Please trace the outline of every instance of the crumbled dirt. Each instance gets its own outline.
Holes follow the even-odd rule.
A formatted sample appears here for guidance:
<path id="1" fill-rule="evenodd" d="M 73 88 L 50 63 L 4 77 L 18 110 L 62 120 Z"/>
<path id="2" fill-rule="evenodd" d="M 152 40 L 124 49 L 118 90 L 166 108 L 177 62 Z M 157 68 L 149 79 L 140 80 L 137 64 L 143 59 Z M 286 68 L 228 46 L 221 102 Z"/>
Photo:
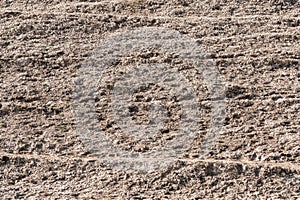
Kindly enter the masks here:
<path id="1" fill-rule="evenodd" d="M 300 15 L 300 3 L 296 0 L 228 1 L 156 0 L 98 1 L 37 1 L 33 0 L 23 1 L 0 0 L 0 7 L 0 199 L 269 199 L 300 199 Z M 99 45 L 100 41 L 111 34 L 145 26 L 170 28 L 194 38 L 201 46 L 207 54 L 206 60 L 213 62 L 218 69 L 226 85 L 226 114 L 223 128 L 213 148 L 205 159 L 196 157 L 203 135 L 198 135 L 186 155 L 175 161 L 169 166 L 150 173 L 117 172 L 98 160 L 84 144 L 77 133 L 72 110 L 72 96 L 75 80 L 82 62 L 89 58 L 89 54 Z M 134 94 L 131 109 L 132 116 L 139 124 L 148 123 L 148 98 L 162 101 L 169 113 L 168 123 L 152 141 L 134 141 L 125 134 L 113 139 L 113 135 L 118 129 L 110 115 L 111 107 L 111 87 L 124 68 L 137 66 L 133 63 L 147 63 L 151 62 L 166 63 L 178 68 L 196 87 L 196 93 L 201 105 L 201 128 L 205 133 L 210 121 L 210 107 L 206 102 L 208 98 L 207 91 L 200 76 L 195 75 L 192 68 L 184 64 L 182 60 L 154 52 L 135 52 L 116 63 L 105 75 L 116 75 L 105 83 L 100 84 L 96 99 L 97 114 L 104 131 L 123 149 L 137 152 L 151 151 L 154 146 L 164 145 L 163 140 L 175 132 L 180 116 L 176 100 L 161 87 L 156 85 L 149 85 Z"/>

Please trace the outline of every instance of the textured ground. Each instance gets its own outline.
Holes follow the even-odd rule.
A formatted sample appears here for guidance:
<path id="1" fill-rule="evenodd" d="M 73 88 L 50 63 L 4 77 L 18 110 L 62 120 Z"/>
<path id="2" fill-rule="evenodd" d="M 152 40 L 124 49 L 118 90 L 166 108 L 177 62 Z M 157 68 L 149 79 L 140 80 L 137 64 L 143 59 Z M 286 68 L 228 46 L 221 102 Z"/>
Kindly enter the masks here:
<path id="1" fill-rule="evenodd" d="M 300 193 L 300 50 L 300 4 L 297 0 L 229 1 L 156 0 L 138 1 L 57 1 L 16 1 L 0 0 L 0 7 L 0 199 L 77 199 L 249 199 L 300 199 Z M 208 55 L 207 59 L 215 63 L 226 84 L 226 117 L 222 132 L 206 160 L 192 157 L 200 145 L 196 142 L 189 151 L 186 159 L 180 159 L 167 168 L 147 174 L 134 174 L 123 172 L 116 172 L 97 160 L 87 149 L 81 141 L 75 129 L 74 118 L 72 114 L 72 93 L 80 65 L 99 44 L 100 40 L 115 32 L 144 26 L 163 27 L 177 30 L 197 40 Z M 105 89 L 97 105 L 103 124 L 108 132 L 112 131 L 111 120 L 106 112 L 110 107 L 108 96 L 110 88 Z M 116 68 L 149 59 L 160 62 L 173 63 L 168 59 L 164 59 L 158 54 L 144 55 L 138 52 L 116 65 Z M 203 128 L 210 121 L 207 116 L 203 118 Z M 194 77 L 196 83 L 201 82 L 199 77 Z M 205 86 L 198 86 L 205 92 Z M 200 91 L 198 95 L 202 99 Z"/>

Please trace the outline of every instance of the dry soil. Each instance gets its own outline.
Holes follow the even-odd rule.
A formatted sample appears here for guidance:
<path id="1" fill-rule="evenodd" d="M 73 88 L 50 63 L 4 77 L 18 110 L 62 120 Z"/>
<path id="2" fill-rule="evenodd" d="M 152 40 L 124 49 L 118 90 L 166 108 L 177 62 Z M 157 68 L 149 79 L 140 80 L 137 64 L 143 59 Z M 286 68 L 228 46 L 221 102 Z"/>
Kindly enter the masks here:
<path id="1" fill-rule="evenodd" d="M 83 0 L 66 1 L 50 0 L 37 1 L 33 0 L 24 1 L 0 0 L 0 199 L 300 199 L 300 193 L 300 37 L 300 3 L 296 0 L 237 0 L 233 1 L 221 0 L 210 1 L 176 0 L 89 1 Z M 195 39 L 207 54 L 205 59 L 214 63 L 224 80 L 226 87 L 226 109 L 224 125 L 215 145 L 205 159 L 196 157 L 201 143 L 201 135 L 197 137 L 185 156 L 175 161 L 169 166 L 150 173 L 117 172 L 97 159 L 84 144 L 78 135 L 72 109 L 72 97 L 75 81 L 82 63 L 99 44 L 104 39 L 114 33 L 141 27 L 162 27 L 176 30 Z M 134 97 L 145 100 L 133 102 L 132 115 L 138 123 L 145 123 L 147 107 L 143 101 L 156 95 L 170 106 L 169 126 L 161 131 L 161 136 L 150 145 L 132 142 L 126 137 L 115 138 L 116 145 L 129 151 L 144 151 L 141 146 L 151 150 L 154 145 L 163 145 L 164 133 L 171 133 L 178 120 L 176 103 L 160 88 L 149 86 Z M 106 77 L 118 76 L 126 66 L 132 66 L 136 63 L 154 62 L 167 63 L 186 71 L 187 75 L 197 88 L 197 94 L 201 102 L 207 100 L 207 92 L 201 78 L 193 74 L 180 59 L 151 50 L 150 52 L 136 52 L 123 57 L 106 72 Z M 109 114 L 111 110 L 110 92 L 115 79 L 109 77 L 107 82 L 100 85 L 96 106 L 100 124 L 111 138 L 118 128 Z M 202 128 L 205 132 L 208 126 L 210 106 L 203 103 L 201 111 L 203 113 Z"/>

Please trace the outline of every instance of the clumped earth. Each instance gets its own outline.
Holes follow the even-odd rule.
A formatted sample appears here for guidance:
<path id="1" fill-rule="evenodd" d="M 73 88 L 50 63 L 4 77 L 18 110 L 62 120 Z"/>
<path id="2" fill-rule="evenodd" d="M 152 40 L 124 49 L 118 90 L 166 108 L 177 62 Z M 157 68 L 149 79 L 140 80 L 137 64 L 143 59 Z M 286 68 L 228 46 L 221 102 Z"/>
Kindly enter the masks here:
<path id="1" fill-rule="evenodd" d="M 0 173 L 0 199 L 259 199 L 300 199 L 300 41 L 300 4 L 297 0 L 227 1 L 223 0 L 209 1 L 176 0 L 78 1 L 16 1 L 0 0 Z M 220 134 L 207 157 L 203 159 L 196 156 L 201 145 L 202 135 L 197 136 L 185 155 L 164 168 L 150 173 L 138 173 L 115 170 L 98 159 L 81 140 L 76 130 L 76 125 L 72 110 L 72 97 L 75 81 L 82 63 L 99 44 L 101 40 L 116 32 L 120 32 L 140 27 L 162 27 L 176 30 L 195 39 L 206 53 L 205 59 L 216 66 L 226 85 L 226 109 L 224 125 Z M 138 63 L 156 62 L 169 64 L 181 70 L 196 87 L 196 92 L 201 104 L 201 126 L 204 132 L 209 125 L 210 115 L 207 92 L 200 76 L 193 75 L 193 69 L 170 55 L 154 52 L 135 52 L 122 58 L 104 74 L 108 81 L 100 84 L 95 103 L 100 124 L 105 132 L 113 139 L 118 147 L 131 151 L 151 151 L 154 145 L 163 145 L 164 138 L 175 131 L 179 119 L 179 109 L 175 101 L 162 87 L 155 85 L 146 86 L 135 93 L 130 108 L 133 119 L 139 124 L 147 123 L 148 99 L 161 100 L 169 113 L 168 123 L 152 143 L 132 142 L 125 134 L 114 138 L 114 134 L 118 129 L 110 115 L 111 107 L 111 90 L 116 77 L 127 67 L 133 67 Z"/>

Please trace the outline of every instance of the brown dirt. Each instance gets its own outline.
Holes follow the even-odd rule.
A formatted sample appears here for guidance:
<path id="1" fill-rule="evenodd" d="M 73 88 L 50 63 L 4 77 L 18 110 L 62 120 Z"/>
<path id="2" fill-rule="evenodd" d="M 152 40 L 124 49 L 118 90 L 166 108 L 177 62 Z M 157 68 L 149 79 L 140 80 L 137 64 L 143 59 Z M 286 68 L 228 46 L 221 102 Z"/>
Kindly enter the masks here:
<path id="1" fill-rule="evenodd" d="M 26 1 L 16 1 L 0 0 L 0 157 L 0 199 L 259 199 L 300 199 L 300 97 L 300 3 L 296 0 L 231 1 L 153 0 L 111 1 Z M 201 136 L 195 141 L 185 157 L 179 159 L 170 166 L 151 173 L 141 174 L 116 172 L 99 161 L 90 153 L 77 134 L 72 109 L 72 94 L 75 80 L 81 64 L 98 45 L 101 40 L 112 33 L 145 26 L 162 27 L 174 29 L 195 39 L 208 54 L 208 60 L 214 62 L 226 83 L 226 117 L 222 132 L 217 140 L 216 144 L 206 159 L 192 158 L 201 144 Z M 107 113 L 110 107 L 109 95 L 110 87 L 102 85 L 104 91 L 96 105 L 107 132 L 113 132 L 112 120 Z M 152 61 L 172 63 L 169 59 L 157 54 L 145 55 L 138 52 L 116 64 L 116 69 L 133 63 Z M 198 85 L 198 97 L 203 100 L 207 99 L 205 87 L 201 85 L 201 77 L 191 77 Z M 207 127 L 209 116 L 204 114 L 210 109 L 203 106 L 203 130 Z M 145 118 L 141 110 L 137 121 L 142 123 Z M 129 142 L 129 149 L 138 151 L 140 149 Z M 167 101 L 172 101 L 166 94 L 158 94 L 166 97 Z M 109 108 L 101 111 L 104 106 Z M 108 72 L 115 73 L 114 69 Z"/>

